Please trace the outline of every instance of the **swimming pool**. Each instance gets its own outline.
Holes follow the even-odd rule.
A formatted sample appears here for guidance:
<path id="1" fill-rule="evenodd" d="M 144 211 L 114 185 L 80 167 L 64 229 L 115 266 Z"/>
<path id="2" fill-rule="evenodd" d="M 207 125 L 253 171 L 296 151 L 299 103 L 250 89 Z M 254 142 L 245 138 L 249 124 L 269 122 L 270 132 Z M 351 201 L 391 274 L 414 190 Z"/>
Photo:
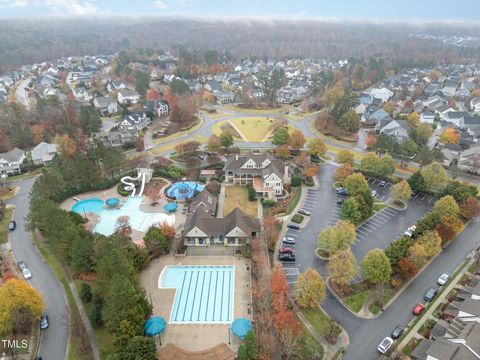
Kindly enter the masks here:
<path id="1" fill-rule="evenodd" d="M 169 323 L 229 323 L 233 321 L 234 296 L 234 266 L 226 265 L 228 266 L 167 266 L 162 272 L 159 282 L 160 288 L 175 288 L 176 290 L 174 303 L 171 311 Z"/>
<path id="2" fill-rule="evenodd" d="M 79 201 L 72 206 L 72 211 L 76 212 L 82 215 L 89 212 L 97 214 L 100 219 L 93 229 L 93 231 L 107 236 L 115 233 L 118 218 L 122 216 L 128 216 L 131 227 L 136 230 L 144 232 L 152 225 L 166 222 L 172 226 L 175 221 L 175 215 L 169 215 L 162 213 L 147 213 L 140 210 L 140 206 L 143 197 L 136 196 L 127 198 L 127 199 L 120 208 L 109 209 L 104 207 L 103 200 L 96 198 L 92 198 Z"/>
<path id="3" fill-rule="evenodd" d="M 192 181 L 181 181 L 173 184 L 167 189 L 166 194 L 169 197 L 174 199 L 181 200 L 189 199 L 194 197 L 196 192 L 200 192 L 204 189 L 204 185 L 202 185 Z"/>

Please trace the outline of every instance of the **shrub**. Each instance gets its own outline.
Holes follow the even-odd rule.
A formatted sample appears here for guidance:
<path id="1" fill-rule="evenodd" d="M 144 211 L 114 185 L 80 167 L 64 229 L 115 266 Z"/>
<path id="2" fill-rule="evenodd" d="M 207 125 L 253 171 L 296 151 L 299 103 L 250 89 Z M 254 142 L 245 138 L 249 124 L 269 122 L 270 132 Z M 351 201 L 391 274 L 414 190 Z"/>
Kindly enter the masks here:
<path id="1" fill-rule="evenodd" d="M 256 192 L 252 185 L 248 185 L 247 187 L 248 193 L 248 197 L 249 201 L 255 201 L 256 199 Z"/>
<path id="2" fill-rule="evenodd" d="M 92 294 L 90 285 L 86 283 L 82 283 L 80 289 L 79 295 L 81 299 L 84 303 L 89 303 L 92 299 Z"/>
<path id="3" fill-rule="evenodd" d="M 296 214 L 292 217 L 291 221 L 297 223 L 301 223 L 303 221 L 304 217 L 300 214 Z"/>
<path id="4" fill-rule="evenodd" d="M 119 183 L 117 187 L 117 191 L 119 195 L 124 196 L 129 196 L 130 193 L 129 192 L 125 190 L 124 185 L 123 183 Z"/>
<path id="5" fill-rule="evenodd" d="M 292 181 L 291 179 L 292 186 L 296 187 L 301 185 L 302 181 L 302 176 L 299 174 L 294 174 L 292 177 Z"/>
<path id="6" fill-rule="evenodd" d="M 263 206 L 267 207 L 271 207 L 275 205 L 276 204 L 276 200 L 272 199 L 263 199 L 264 200 L 262 202 Z"/>

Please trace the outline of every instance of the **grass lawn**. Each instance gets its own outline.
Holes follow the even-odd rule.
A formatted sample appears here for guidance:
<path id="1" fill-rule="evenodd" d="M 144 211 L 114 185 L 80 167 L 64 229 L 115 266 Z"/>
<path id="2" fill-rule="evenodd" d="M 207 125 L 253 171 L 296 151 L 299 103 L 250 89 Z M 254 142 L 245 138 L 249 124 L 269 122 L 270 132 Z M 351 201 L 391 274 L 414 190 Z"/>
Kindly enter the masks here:
<path id="1" fill-rule="evenodd" d="M 247 142 L 262 142 L 269 133 L 271 126 L 275 120 L 271 118 L 263 117 L 245 117 L 235 118 L 228 120 L 243 136 Z M 221 128 L 227 121 L 223 121 L 215 124 L 212 128 L 212 130 L 215 134 L 220 135 L 222 130 Z M 292 131 L 293 127 L 289 126 L 289 130 Z"/>
<path id="2" fill-rule="evenodd" d="M 373 210 L 374 212 L 378 212 L 382 210 L 386 207 L 386 204 L 381 202 L 375 202 L 373 206 Z"/>
<path id="3" fill-rule="evenodd" d="M 203 125 L 204 121 L 203 119 L 199 118 L 197 118 L 197 122 L 190 127 L 190 128 L 183 130 L 181 130 L 177 132 L 164 137 L 156 138 L 152 139 L 154 144 L 159 144 L 173 140 L 186 134 L 191 133 L 199 128 Z M 185 139 L 185 141 L 186 141 L 190 139 Z"/>
<path id="4" fill-rule="evenodd" d="M 322 360 L 324 354 L 324 350 L 323 346 L 319 343 L 317 341 L 302 324 L 302 330 L 300 336 L 298 355 L 299 359 L 305 360 L 309 360 L 312 358 L 312 354 L 316 356 Z"/>
<path id="5" fill-rule="evenodd" d="M 248 192 L 246 186 L 226 186 L 225 189 L 225 195 L 224 208 L 223 215 L 226 216 L 237 207 L 238 207 L 247 214 L 253 217 L 257 218 L 257 201 L 248 201 Z"/>
<path id="6" fill-rule="evenodd" d="M 291 202 L 287 208 L 286 212 L 287 214 L 291 214 L 297 205 L 301 196 L 302 190 L 300 187 L 295 190 L 296 192 Z"/>
<path id="7" fill-rule="evenodd" d="M 180 144 L 180 143 L 192 140 L 198 141 L 200 143 L 204 143 L 208 142 L 206 137 L 201 135 L 197 135 L 192 138 L 188 138 L 183 141 L 167 144 L 163 146 L 156 146 L 152 149 L 148 151 L 154 155 L 158 155 L 163 153 L 174 149 L 176 145 Z"/>
<path id="8" fill-rule="evenodd" d="M 345 298 L 344 297 L 343 301 L 353 312 L 358 313 L 362 308 L 369 295 L 369 291 L 367 290 Z"/>
<path id="9" fill-rule="evenodd" d="M 8 225 L 13 213 L 13 208 L 7 208 L 3 217 L 0 223 L 0 244 L 5 244 L 8 240 Z"/>
<path id="10" fill-rule="evenodd" d="M 330 327 L 330 320 L 321 309 L 303 309 L 302 312 L 304 315 L 316 330 L 320 334 L 318 335 L 324 336 L 329 333 Z"/>
<path id="11" fill-rule="evenodd" d="M 253 109 L 244 108 L 234 105 L 223 105 L 222 108 L 232 111 L 240 113 L 253 114 L 264 114 L 277 113 L 284 112 L 289 110 L 289 105 L 284 104 L 277 108 L 271 109 Z"/>

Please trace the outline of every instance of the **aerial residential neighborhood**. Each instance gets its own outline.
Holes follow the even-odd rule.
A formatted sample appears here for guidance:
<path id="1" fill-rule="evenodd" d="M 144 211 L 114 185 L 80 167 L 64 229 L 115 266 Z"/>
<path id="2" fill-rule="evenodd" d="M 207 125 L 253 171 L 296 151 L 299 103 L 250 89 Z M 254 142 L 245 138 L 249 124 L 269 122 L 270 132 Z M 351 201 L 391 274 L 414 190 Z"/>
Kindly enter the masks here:
<path id="1" fill-rule="evenodd" d="M 1 359 L 62 360 L 169 360 L 173 359 L 262 360 L 270 359 L 327 360 L 413 359 L 418 360 L 480 360 L 480 31 L 478 14 L 469 0 L 384 3 L 373 0 L 317 3 L 309 0 L 274 4 L 247 0 L 220 4 L 210 1 L 141 1 L 121 4 L 110 1 L 30 1 L 0 2 L 0 355 Z"/>

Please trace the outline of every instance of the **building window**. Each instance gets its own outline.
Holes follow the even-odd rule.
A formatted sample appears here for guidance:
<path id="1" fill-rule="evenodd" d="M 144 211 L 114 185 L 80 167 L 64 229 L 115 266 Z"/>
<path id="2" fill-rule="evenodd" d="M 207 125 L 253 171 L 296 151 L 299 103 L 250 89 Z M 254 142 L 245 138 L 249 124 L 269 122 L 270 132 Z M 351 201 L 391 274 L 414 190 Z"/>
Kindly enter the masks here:
<path id="1" fill-rule="evenodd" d="M 229 245 L 235 245 L 236 243 L 236 238 L 228 238 L 227 242 L 228 242 Z"/>
<path id="2" fill-rule="evenodd" d="M 199 239 L 198 240 L 198 244 L 200 245 L 204 245 L 205 243 L 205 239 L 201 238 Z"/>

